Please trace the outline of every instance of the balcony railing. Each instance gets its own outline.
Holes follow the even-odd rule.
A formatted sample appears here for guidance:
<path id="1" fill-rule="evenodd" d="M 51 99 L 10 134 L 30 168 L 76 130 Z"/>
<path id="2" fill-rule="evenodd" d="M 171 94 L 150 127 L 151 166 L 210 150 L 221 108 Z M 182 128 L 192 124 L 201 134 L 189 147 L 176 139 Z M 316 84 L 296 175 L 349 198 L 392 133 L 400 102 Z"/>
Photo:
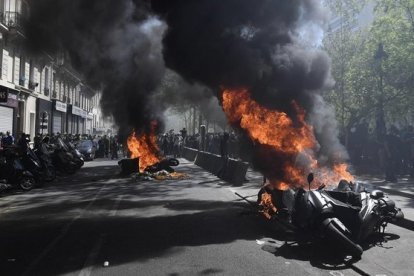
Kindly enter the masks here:
<path id="1" fill-rule="evenodd" d="M 16 12 L 4 11 L 6 12 L 1 13 L 0 15 L 0 19 L 2 23 L 8 27 L 17 28 L 21 29 L 23 27 L 22 24 L 22 18 L 20 13 Z"/>

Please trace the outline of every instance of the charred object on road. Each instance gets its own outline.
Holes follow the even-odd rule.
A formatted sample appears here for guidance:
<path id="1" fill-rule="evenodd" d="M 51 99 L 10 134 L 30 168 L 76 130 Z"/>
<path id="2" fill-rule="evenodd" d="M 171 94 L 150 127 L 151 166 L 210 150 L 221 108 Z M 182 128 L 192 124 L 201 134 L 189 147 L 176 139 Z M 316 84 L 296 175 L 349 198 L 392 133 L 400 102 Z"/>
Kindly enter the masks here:
<path id="1" fill-rule="evenodd" d="M 281 190 L 274 188 L 270 185 L 265 186 L 258 192 L 258 201 L 259 211 L 268 219 L 280 228 L 303 237 L 306 236 L 320 241 L 327 244 L 334 244 L 336 248 L 341 248 L 342 252 L 355 258 L 360 258 L 363 252 L 362 246 L 372 234 L 377 233 L 383 234 L 388 223 L 403 219 L 404 215 L 400 209 L 396 207 L 394 202 L 381 191 L 375 190 L 368 192 L 363 185 L 342 180 L 334 190 L 325 190 L 325 185 L 321 185 L 318 189 L 306 190 L 302 188 Z M 308 176 L 309 188 L 313 179 L 313 173 Z"/>
<path id="2" fill-rule="evenodd" d="M 118 164 L 121 169 L 121 175 L 125 176 L 129 176 L 135 180 L 152 180 L 179 179 L 183 179 L 187 178 L 187 175 L 182 173 L 177 173 L 172 167 L 179 166 L 179 161 L 174 158 L 166 158 L 152 165 L 147 167 L 142 171 L 139 170 L 140 158 L 135 158 L 131 159 L 124 159 L 119 161 Z"/>

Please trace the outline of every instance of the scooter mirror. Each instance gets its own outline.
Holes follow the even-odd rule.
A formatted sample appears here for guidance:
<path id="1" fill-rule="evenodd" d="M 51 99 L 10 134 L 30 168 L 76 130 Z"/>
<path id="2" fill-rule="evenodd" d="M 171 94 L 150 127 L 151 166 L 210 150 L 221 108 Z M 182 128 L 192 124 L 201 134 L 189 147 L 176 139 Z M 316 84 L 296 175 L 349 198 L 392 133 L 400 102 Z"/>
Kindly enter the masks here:
<path id="1" fill-rule="evenodd" d="M 309 174 L 307 178 L 307 179 L 309 186 L 314 179 L 314 174 L 313 173 L 309 173 Z"/>
<path id="2" fill-rule="evenodd" d="M 311 183 L 314 179 L 314 177 L 313 173 L 309 173 L 308 177 L 307 178 L 308 183 L 309 187 L 309 192 L 311 189 Z"/>

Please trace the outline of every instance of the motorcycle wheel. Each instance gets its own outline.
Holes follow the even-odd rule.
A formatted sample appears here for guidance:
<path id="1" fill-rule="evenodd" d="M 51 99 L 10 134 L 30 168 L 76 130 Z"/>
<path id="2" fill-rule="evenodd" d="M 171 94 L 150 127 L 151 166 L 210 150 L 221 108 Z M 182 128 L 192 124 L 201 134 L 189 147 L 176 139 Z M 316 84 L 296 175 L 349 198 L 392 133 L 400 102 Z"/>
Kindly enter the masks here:
<path id="1" fill-rule="evenodd" d="M 35 179 L 33 177 L 29 176 L 22 176 L 20 180 L 19 181 L 19 186 L 22 190 L 27 191 L 33 189 L 36 184 Z"/>
<path id="2" fill-rule="evenodd" d="M 349 253 L 352 257 L 359 258 L 360 258 L 363 252 L 363 251 L 362 247 L 352 241 L 345 235 L 337 227 L 334 223 L 329 222 L 325 222 L 331 219 L 326 219 L 324 222 L 325 225 L 327 225 L 326 229 L 326 235 L 332 239 L 332 240 L 337 241 L 343 246 L 346 251 L 346 253 Z"/>
<path id="3" fill-rule="evenodd" d="M 175 158 L 170 158 L 168 161 L 168 165 L 171 166 L 177 166 L 179 165 L 179 161 Z"/>
<path id="4" fill-rule="evenodd" d="M 64 172 L 68 174 L 72 174 L 76 173 L 77 169 L 77 166 L 75 165 L 69 165 L 65 168 Z"/>
<path id="5" fill-rule="evenodd" d="M 52 166 L 48 166 L 44 171 L 44 181 L 49 182 L 53 181 L 54 179 L 55 181 L 56 175 L 56 171 L 54 167 Z"/>

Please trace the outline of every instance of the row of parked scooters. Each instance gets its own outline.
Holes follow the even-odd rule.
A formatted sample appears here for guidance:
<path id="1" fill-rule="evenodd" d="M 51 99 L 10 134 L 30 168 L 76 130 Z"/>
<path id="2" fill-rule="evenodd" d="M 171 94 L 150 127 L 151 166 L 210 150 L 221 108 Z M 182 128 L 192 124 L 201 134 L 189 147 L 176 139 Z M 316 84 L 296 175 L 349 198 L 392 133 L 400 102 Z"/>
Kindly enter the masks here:
<path id="1" fill-rule="evenodd" d="M 62 138 L 58 137 L 51 140 L 47 136 L 42 142 L 33 149 L 28 146 L 24 149 L 15 145 L 5 147 L 0 150 L 0 183 L 8 187 L 16 187 L 26 191 L 42 185 L 46 182 L 50 182 L 56 179 L 56 175 L 62 175 L 73 174 L 84 165 L 84 157 L 76 148 L 72 142 L 65 142 Z"/>

